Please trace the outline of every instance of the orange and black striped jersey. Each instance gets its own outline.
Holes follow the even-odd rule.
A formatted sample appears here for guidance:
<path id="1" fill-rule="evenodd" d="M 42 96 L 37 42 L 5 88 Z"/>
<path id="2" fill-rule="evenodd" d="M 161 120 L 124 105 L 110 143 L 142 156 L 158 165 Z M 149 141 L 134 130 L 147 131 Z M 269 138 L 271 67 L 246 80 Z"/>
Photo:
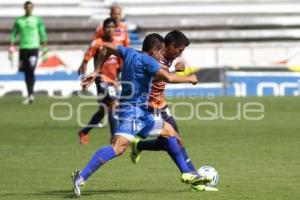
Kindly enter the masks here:
<path id="1" fill-rule="evenodd" d="M 118 76 L 118 72 L 121 70 L 122 62 L 121 58 L 117 57 L 118 56 L 111 55 L 101 68 L 100 74 L 103 75 L 101 79 L 102 81 L 106 82 L 115 83 L 115 80 L 116 82 Z M 91 58 L 95 58 L 99 50 L 99 47 L 104 46 L 102 45 L 106 43 L 100 38 L 97 39 L 92 41 L 89 47 L 84 56 L 84 60 L 88 62 Z M 114 41 L 113 43 L 115 46 L 117 42 Z"/>
<path id="2" fill-rule="evenodd" d="M 150 108 L 157 109 L 161 109 L 165 107 L 167 105 L 165 99 L 164 92 L 166 84 L 166 82 L 159 80 L 153 80 L 152 86 L 151 87 L 151 91 L 149 96 L 148 105 Z M 169 67 L 171 67 L 173 61 L 171 61 L 171 62 L 163 58 L 161 60 L 160 58 L 160 63 L 167 67 L 164 68 L 167 72 L 169 69 Z"/>
<path id="3" fill-rule="evenodd" d="M 125 23 L 121 22 L 120 22 L 118 26 L 117 26 L 115 31 L 113 35 L 114 40 L 117 42 L 116 45 L 122 45 L 126 47 L 129 47 L 130 43 L 130 40 L 127 25 Z M 95 33 L 93 37 L 94 40 L 102 37 L 104 33 L 103 27 L 102 24 L 98 26 Z"/>

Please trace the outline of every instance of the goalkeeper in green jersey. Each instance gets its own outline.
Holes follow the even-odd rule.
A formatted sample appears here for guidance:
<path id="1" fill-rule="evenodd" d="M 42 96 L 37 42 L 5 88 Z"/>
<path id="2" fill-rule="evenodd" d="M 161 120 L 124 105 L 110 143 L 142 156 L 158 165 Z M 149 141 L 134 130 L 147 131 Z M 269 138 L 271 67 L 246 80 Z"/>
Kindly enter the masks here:
<path id="1" fill-rule="evenodd" d="M 44 24 L 41 18 L 36 16 L 32 16 L 33 7 L 33 3 L 29 1 L 24 2 L 25 15 L 17 18 L 14 24 L 13 29 L 11 33 L 10 38 L 11 45 L 9 49 L 9 58 L 12 58 L 12 54 L 16 51 L 15 43 L 18 34 L 19 36 L 19 70 L 24 72 L 26 85 L 27 87 L 28 95 L 23 103 L 28 104 L 32 103 L 34 99 L 33 92 L 35 80 L 34 73 L 38 58 L 38 54 L 41 42 L 43 45 L 43 54 L 42 52 L 43 59 L 47 59 L 47 36 Z"/>

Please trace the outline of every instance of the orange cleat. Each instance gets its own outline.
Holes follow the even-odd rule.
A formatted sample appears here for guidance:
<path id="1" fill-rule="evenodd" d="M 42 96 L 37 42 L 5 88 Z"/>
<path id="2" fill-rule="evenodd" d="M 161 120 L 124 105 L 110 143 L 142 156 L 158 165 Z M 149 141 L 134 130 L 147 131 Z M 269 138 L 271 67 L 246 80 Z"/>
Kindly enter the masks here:
<path id="1" fill-rule="evenodd" d="M 79 132 L 80 142 L 80 144 L 84 144 L 84 145 L 88 144 L 89 141 L 88 134 L 84 132 Z"/>

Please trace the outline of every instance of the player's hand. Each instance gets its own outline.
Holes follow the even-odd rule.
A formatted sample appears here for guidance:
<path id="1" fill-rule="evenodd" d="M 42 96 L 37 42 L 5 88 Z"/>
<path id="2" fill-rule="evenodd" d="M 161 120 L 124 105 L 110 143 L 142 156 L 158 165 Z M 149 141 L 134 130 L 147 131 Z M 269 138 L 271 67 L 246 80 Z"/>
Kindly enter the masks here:
<path id="1" fill-rule="evenodd" d="M 179 61 L 181 62 L 176 63 L 174 67 L 175 67 L 175 71 L 177 72 L 181 72 L 185 70 L 185 65 L 184 61 Z"/>
<path id="2" fill-rule="evenodd" d="M 87 67 L 86 65 L 82 64 L 81 64 L 77 71 L 78 75 L 84 75 L 86 73 Z"/>
<path id="3" fill-rule="evenodd" d="M 13 62 L 11 61 L 13 61 L 14 54 L 16 51 L 16 46 L 15 45 L 11 45 L 8 50 L 8 57 L 9 61 Z"/>
<path id="4" fill-rule="evenodd" d="M 99 74 L 94 72 L 92 73 L 91 74 L 86 76 L 81 79 L 81 85 L 84 91 L 85 90 L 95 81 L 95 80 Z"/>
<path id="5" fill-rule="evenodd" d="M 42 61 L 47 61 L 48 59 L 48 53 L 49 51 L 47 47 L 45 45 L 42 50 L 42 56 L 41 54 Z"/>
<path id="6" fill-rule="evenodd" d="M 194 75 L 190 75 L 189 77 L 190 79 L 190 83 L 192 83 L 194 85 L 198 83 L 198 79 L 196 75 L 192 74 Z"/>

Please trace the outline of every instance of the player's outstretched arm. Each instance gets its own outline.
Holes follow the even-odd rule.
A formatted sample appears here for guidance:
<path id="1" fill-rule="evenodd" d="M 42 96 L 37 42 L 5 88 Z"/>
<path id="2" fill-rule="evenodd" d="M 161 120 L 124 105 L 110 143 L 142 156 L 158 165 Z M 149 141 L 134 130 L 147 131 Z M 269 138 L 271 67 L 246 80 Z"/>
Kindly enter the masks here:
<path id="1" fill-rule="evenodd" d="M 97 60 L 95 70 L 89 75 L 82 78 L 81 83 L 82 87 L 85 89 L 87 89 L 95 80 L 97 76 L 99 76 L 100 71 L 102 66 L 105 62 L 112 54 L 118 56 L 119 56 L 118 49 L 118 47 L 114 45 L 107 44 L 103 44 L 99 49 L 98 59 Z"/>
<path id="2" fill-rule="evenodd" d="M 83 60 L 79 67 L 77 71 L 78 73 L 78 75 L 84 75 L 86 73 L 87 67 L 88 62 L 87 61 L 83 59 Z"/>
<path id="3" fill-rule="evenodd" d="M 198 80 L 196 75 L 183 76 L 179 76 L 173 73 L 170 73 L 165 70 L 161 68 L 161 70 L 160 68 L 156 74 L 155 78 L 159 80 L 162 80 L 169 83 L 192 83 L 194 85 L 198 83 Z"/>

